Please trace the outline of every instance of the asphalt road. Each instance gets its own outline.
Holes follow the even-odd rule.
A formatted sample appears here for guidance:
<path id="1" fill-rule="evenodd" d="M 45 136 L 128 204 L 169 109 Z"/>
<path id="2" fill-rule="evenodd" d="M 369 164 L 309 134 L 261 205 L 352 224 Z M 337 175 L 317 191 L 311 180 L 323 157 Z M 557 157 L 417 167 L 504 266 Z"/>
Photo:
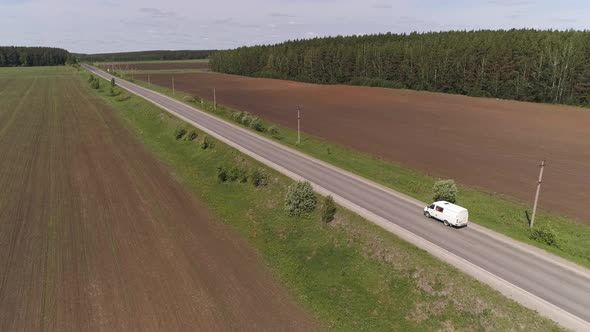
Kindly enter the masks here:
<path id="1" fill-rule="evenodd" d="M 441 223 L 424 218 L 422 209 L 425 204 L 309 157 L 191 107 L 155 92 L 116 78 L 118 85 L 208 132 L 212 135 L 294 178 L 303 178 L 311 182 L 319 192 L 333 194 L 338 202 L 386 228 L 488 284 L 505 294 L 574 330 L 590 330 L 590 271 L 535 248 L 517 242 L 471 223 L 469 227 L 458 229 L 444 227 Z M 84 64 L 85 68 L 109 80 L 113 77 L 93 67 Z"/>

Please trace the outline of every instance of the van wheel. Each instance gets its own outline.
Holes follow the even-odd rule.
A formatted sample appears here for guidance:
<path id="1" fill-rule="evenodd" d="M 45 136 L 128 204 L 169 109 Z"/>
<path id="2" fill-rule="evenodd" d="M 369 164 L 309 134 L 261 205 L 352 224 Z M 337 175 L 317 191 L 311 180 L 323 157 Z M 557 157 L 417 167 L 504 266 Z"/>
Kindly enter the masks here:
<path id="1" fill-rule="evenodd" d="M 449 222 L 446 220 L 444 220 L 444 225 L 446 226 L 450 226 Z"/>
<path id="2" fill-rule="evenodd" d="M 428 217 L 426 218 L 431 218 L 431 216 L 428 211 L 425 211 L 424 214 L 424 216 Z"/>

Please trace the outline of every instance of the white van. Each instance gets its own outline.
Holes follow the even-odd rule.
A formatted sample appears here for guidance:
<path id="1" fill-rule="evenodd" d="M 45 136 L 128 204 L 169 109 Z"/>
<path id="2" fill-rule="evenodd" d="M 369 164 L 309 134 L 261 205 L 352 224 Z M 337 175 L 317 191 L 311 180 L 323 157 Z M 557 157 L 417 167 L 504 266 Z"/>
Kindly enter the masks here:
<path id="1" fill-rule="evenodd" d="M 467 226 L 468 220 L 468 210 L 455 204 L 444 201 L 438 201 L 424 208 L 424 215 L 429 218 L 433 218 L 437 219 L 441 221 L 447 226 L 451 225 L 456 227 L 460 227 Z"/>

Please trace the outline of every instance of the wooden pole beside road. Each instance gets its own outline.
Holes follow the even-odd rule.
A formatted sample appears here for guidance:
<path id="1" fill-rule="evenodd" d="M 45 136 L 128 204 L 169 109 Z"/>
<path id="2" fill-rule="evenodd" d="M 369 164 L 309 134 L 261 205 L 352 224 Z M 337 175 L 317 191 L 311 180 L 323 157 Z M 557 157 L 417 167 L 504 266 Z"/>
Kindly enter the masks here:
<path id="1" fill-rule="evenodd" d="M 300 114 L 301 108 L 298 104 L 297 109 L 297 117 L 298 131 L 298 135 L 297 144 L 299 145 L 301 141 L 300 138 L 301 138 L 300 133 L 300 121 L 301 117 Z"/>
<path id="2" fill-rule="evenodd" d="M 536 214 L 537 206 L 542 182 L 543 172 L 545 165 L 545 160 L 543 160 L 539 166 L 540 166 L 540 170 L 538 182 L 536 192 L 534 203 L 531 220 L 530 224 L 530 228 L 532 228 L 533 227 Z"/>

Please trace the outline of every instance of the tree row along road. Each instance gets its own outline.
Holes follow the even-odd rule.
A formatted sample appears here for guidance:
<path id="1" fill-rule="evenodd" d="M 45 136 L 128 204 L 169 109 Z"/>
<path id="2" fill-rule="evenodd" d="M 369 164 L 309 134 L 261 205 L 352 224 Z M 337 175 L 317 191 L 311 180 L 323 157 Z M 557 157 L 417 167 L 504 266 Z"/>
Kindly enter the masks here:
<path id="1" fill-rule="evenodd" d="M 415 200 L 309 157 L 170 98 L 150 90 L 116 78 L 117 85 L 147 100 L 270 166 L 294 178 L 300 178 L 310 181 L 319 192 L 332 194 L 339 203 L 402 237 L 497 289 L 503 293 L 551 318 L 569 328 L 576 330 L 590 330 L 590 271 L 539 250 L 512 240 L 476 225 L 461 229 L 448 228 L 437 222 L 425 218 L 422 213 L 423 203 Z M 86 69 L 110 81 L 112 76 L 92 66 L 84 65 Z"/>

